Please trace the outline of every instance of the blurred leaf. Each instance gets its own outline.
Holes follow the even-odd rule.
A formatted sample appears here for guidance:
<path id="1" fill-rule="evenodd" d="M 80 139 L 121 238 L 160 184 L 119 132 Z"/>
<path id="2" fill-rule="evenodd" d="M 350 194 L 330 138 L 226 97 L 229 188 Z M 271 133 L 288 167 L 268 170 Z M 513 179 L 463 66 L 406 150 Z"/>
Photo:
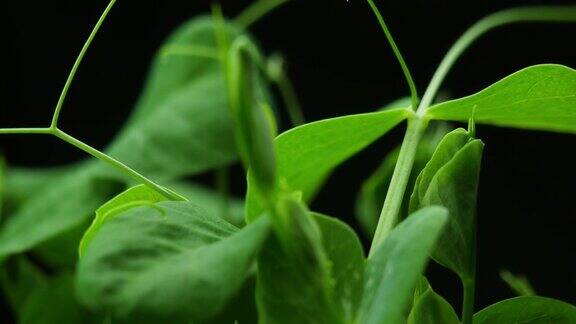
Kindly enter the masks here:
<path id="1" fill-rule="evenodd" d="M 24 256 L 16 256 L 18 257 L 11 258 L 4 262 L 0 268 L 0 282 L 3 294 L 4 295 L 12 310 L 16 313 L 22 308 L 26 301 L 33 291 L 46 284 L 46 279 L 43 273 Z"/>
<path id="2" fill-rule="evenodd" d="M 530 66 L 499 81 L 482 91 L 467 97 L 442 103 L 432 107 L 427 112 L 427 118 L 443 120 L 467 121 L 475 110 L 474 118 L 477 123 L 509 127 L 571 133 L 576 133 L 576 71 L 565 66 L 550 64 Z"/>
<path id="3" fill-rule="evenodd" d="M 557 300 L 549 298 L 533 296 L 523 296 L 501 301 L 486 308 L 474 315 L 473 324 L 508 324 L 512 323 L 533 324 L 543 324 L 547 323 L 562 324 L 569 324 L 576 323 L 576 307 L 570 304 Z"/>
<path id="4" fill-rule="evenodd" d="M 257 294 L 260 319 L 265 323 L 339 323 L 349 321 L 354 318 L 362 294 L 363 274 L 365 262 L 361 244 L 353 230 L 335 218 L 314 214 L 314 218 L 321 232 L 323 247 L 330 265 L 331 273 L 323 274 L 321 270 L 311 265 L 315 261 L 302 262 L 286 253 L 275 236 L 269 238 L 259 257 L 258 266 L 258 286 Z"/>
<path id="5" fill-rule="evenodd" d="M 117 183 L 113 182 L 93 179 L 81 173 L 71 173 L 60 181 L 40 192 L 14 213 L 3 225 L 0 229 L 0 257 L 25 251 L 80 224 L 88 218 L 96 208 L 108 199 L 117 189 Z"/>
<path id="6" fill-rule="evenodd" d="M 501 270 L 500 275 L 501 279 L 506 282 L 511 289 L 519 296 L 531 296 L 536 295 L 535 291 L 531 284 L 525 276 L 518 276 L 513 274 L 507 270 Z"/>
<path id="7" fill-rule="evenodd" d="M 373 254 L 368 260 L 365 277 L 364 294 L 360 308 L 358 323 L 367 324 L 392 323 L 401 323 L 406 309 L 410 302 L 410 298 L 425 267 L 429 253 L 434 246 L 447 221 L 447 210 L 440 207 L 428 207 L 414 213 L 392 230 L 382 243 L 377 247 Z"/>
<path id="8" fill-rule="evenodd" d="M 438 262 L 454 271 L 465 281 L 473 280 L 475 271 L 475 252 L 476 199 L 483 146 L 482 141 L 473 139 L 469 133 L 461 128 L 451 132 L 441 141 L 429 162 L 419 175 L 410 201 L 410 210 L 414 211 L 426 206 L 437 205 L 446 207 L 449 212 L 449 220 L 446 228 L 432 253 L 432 257 Z"/>
<path id="9" fill-rule="evenodd" d="M 406 118 L 411 113 L 404 109 L 397 109 L 379 112 L 339 117 L 306 124 L 292 129 L 278 136 L 275 141 L 277 157 L 277 171 L 280 186 L 302 192 L 302 198 L 306 201 L 311 199 L 331 172 L 339 165 L 379 138 Z M 252 221 L 262 213 L 262 209 L 253 185 L 253 177 L 249 174 L 246 212 L 247 222 Z"/>
<path id="10" fill-rule="evenodd" d="M 419 285 L 423 285 L 418 292 L 408 318 L 407 324 L 459 324 L 460 322 L 459 318 L 452 306 L 441 296 L 435 292 L 423 276 Z"/>
<path id="11" fill-rule="evenodd" d="M 240 230 L 216 216 L 212 216 L 189 202 L 160 202 L 152 205 L 133 208 L 107 221 L 93 238 L 78 266 L 78 293 L 82 301 L 93 309 L 107 310 L 119 318 L 129 317 L 151 321 L 207 320 L 219 314 L 241 287 L 254 263 L 257 252 L 267 236 L 269 226 L 265 218 Z"/>
<path id="12" fill-rule="evenodd" d="M 88 312 L 77 302 L 74 293 L 74 283 L 72 274 L 62 274 L 52 279 L 43 286 L 33 291 L 20 311 L 18 315 L 19 323 L 24 324 L 51 324 L 74 323 L 102 323 L 102 317 Z"/>

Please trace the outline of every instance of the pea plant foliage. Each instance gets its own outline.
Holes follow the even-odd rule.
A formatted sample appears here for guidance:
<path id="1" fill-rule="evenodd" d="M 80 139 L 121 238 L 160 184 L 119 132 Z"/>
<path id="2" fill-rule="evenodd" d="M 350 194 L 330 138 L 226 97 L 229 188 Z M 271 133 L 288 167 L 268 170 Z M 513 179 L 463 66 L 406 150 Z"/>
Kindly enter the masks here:
<path id="1" fill-rule="evenodd" d="M 1 175 L 3 208 L 0 229 L 0 282 L 3 295 L 16 321 L 24 323 L 386 323 L 576 323 L 576 306 L 536 294 L 525 279 L 506 272 L 503 278 L 519 296 L 479 309 L 475 307 L 476 283 L 476 201 L 484 143 L 475 136 L 477 124 L 576 134 L 576 71 L 563 65 L 545 64 L 526 67 L 467 97 L 441 102 L 435 97 L 452 65 L 479 36 L 507 24 L 527 22 L 576 23 L 576 6 L 524 7 L 498 12 L 479 21 L 461 36 L 443 59 L 422 97 L 418 93 L 407 66 L 374 0 L 366 0 L 367 15 L 373 14 L 392 48 L 409 87 L 411 96 L 370 112 L 305 123 L 281 56 L 265 56 L 248 30 L 259 18 L 288 0 L 259 0 L 233 19 L 226 19 L 217 5 L 205 16 L 195 17 L 177 29 L 158 51 L 142 94 L 125 126 L 103 152 L 67 134 L 58 122 L 70 86 L 84 56 L 115 1 L 109 3 L 74 64 L 47 128 L 1 128 L 0 134 L 32 134 L 54 136 L 96 158 L 48 170 L 4 166 Z M 307 206 L 335 168 L 400 124 L 406 124 L 405 138 L 358 190 L 357 217 L 372 245 L 367 252 L 353 229 L 338 219 L 311 211 Z M 462 285 L 462 308 L 457 310 L 436 291 L 424 275 L 430 259 L 456 274 Z M 247 189 L 245 199 L 233 198 L 226 189 L 231 165 L 238 162 L 246 169 Z M 272 89 L 276 87 L 294 126 L 279 134 Z M 205 172 L 214 172 L 218 181 L 214 190 L 184 179 Z M 468 122 L 467 128 L 451 129 L 445 121 Z"/>

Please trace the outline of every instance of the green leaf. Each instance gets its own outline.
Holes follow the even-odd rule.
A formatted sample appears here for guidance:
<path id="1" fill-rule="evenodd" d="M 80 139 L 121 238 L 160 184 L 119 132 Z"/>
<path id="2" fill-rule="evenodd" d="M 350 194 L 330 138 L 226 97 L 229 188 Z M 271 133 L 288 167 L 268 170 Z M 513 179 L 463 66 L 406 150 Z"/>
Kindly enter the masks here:
<path id="1" fill-rule="evenodd" d="M 23 307 L 18 313 L 18 323 L 25 324 L 50 324 L 73 323 L 102 323 L 102 316 L 91 314 L 80 305 L 76 300 L 74 293 L 74 277 L 70 274 L 62 274 L 52 279 L 43 286 L 37 289 L 31 293 Z"/>
<path id="2" fill-rule="evenodd" d="M 422 286 L 416 297 L 412 308 L 408 317 L 407 324 L 459 324 L 460 322 L 459 318 L 452 306 L 441 296 L 435 292 L 424 277 L 421 278 Z"/>
<path id="3" fill-rule="evenodd" d="M 447 208 L 450 216 L 448 224 L 432 254 L 433 259 L 454 271 L 465 281 L 473 280 L 475 269 L 475 247 L 476 199 L 482 153 L 484 144 L 479 140 L 474 140 L 466 130 L 458 129 L 446 135 L 437 148 L 429 162 L 418 177 L 410 203 L 410 210 L 414 211 L 423 207 L 433 205 L 439 205 Z"/>
<path id="4" fill-rule="evenodd" d="M 239 38 L 230 48 L 229 63 L 230 105 L 234 118 L 236 130 L 236 137 L 243 161 L 246 169 L 252 170 L 252 174 L 260 193 L 270 193 L 276 186 L 276 163 L 274 141 L 274 127 L 264 107 L 266 103 L 259 100 L 254 86 L 260 78 L 255 60 L 258 60 L 256 49 L 250 44 L 246 38 Z"/>
<path id="5" fill-rule="evenodd" d="M 368 260 L 365 278 L 364 296 L 361 303 L 358 322 L 367 324 L 390 323 L 401 323 L 415 286 L 424 270 L 428 255 L 434 246 L 447 220 L 447 210 L 440 207 L 427 207 L 411 215 L 390 232 L 383 242 L 379 245 L 372 256 Z"/>
<path id="6" fill-rule="evenodd" d="M 95 217 L 92 223 L 83 236 L 80 242 L 78 251 L 79 251 L 80 258 L 96 234 L 101 228 L 103 224 L 120 214 L 132 208 L 144 205 L 150 205 L 158 202 L 170 200 L 154 190 L 145 185 L 139 185 L 128 189 L 115 197 L 97 209 Z"/>
<path id="7" fill-rule="evenodd" d="M 432 107 L 427 112 L 427 117 L 432 119 L 466 121 L 471 117 L 473 111 L 475 111 L 474 118 L 477 123 L 509 127 L 571 133 L 576 133 L 576 71 L 565 66 L 550 64 L 528 67 L 509 76 L 482 91 L 467 97 L 442 103 Z"/>
<path id="8" fill-rule="evenodd" d="M 363 183 L 360 191 L 357 197 L 355 207 L 355 214 L 366 235 L 370 238 L 374 235 L 380 214 L 387 192 L 397 160 L 399 153 L 401 147 L 397 147 L 388 154 L 382 162 L 378 169 Z M 407 188 L 413 188 L 418 175 L 430 159 L 436 147 L 447 131 L 447 126 L 442 123 L 438 123 L 429 128 L 421 140 L 418 147 Z M 410 192 L 406 190 L 401 213 L 401 219 L 408 215 Z M 403 98 L 410 103 L 411 98 Z"/>
<path id="9" fill-rule="evenodd" d="M 6 221 L 0 229 L 0 257 L 25 251 L 39 244 L 80 224 L 84 221 L 104 202 L 117 190 L 118 184 L 114 182 L 94 179 L 81 173 L 70 173 L 60 181 L 31 198 Z"/>
<path id="10" fill-rule="evenodd" d="M 549 298 L 533 296 L 526 296 L 522 297 L 518 297 L 501 301 L 486 308 L 474 315 L 473 324 L 507 324 L 511 323 L 538 324 L 552 323 L 557 324 L 569 324 L 576 323 L 576 307 L 570 304 L 557 300 Z"/>
<path id="11" fill-rule="evenodd" d="M 237 150 L 234 139 L 234 134 L 224 70 L 218 53 L 214 23 L 211 18 L 203 17 L 191 21 L 180 28 L 169 39 L 160 52 L 154 64 L 144 93 L 134 113 L 127 126 L 105 152 L 151 178 L 159 181 L 175 179 L 185 175 L 193 175 L 227 165 L 237 160 Z M 226 36 L 232 39 L 241 35 L 241 31 L 232 24 L 225 24 Z M 262 93 L 268 93 L 266 84 L 260 80 L 255 86 Z M 108 168 L 99 171 L 109 176 L 119 176 L 115 171 Z"/>
<path id="12" fill-rule="evenodd" d="M 278 136 L 275 141 L 277 158 L 277 172 L 280 186 L 302 192 L 302 196 L 305 201 L 310 201 L 325 180 L 336 167 L 355 154 L 379 138 L 406 118 L 411 112 L 406 109 L 395 109 L 386 111 L 333 118 L 303 125 L 292 129 Z M 253 184 L 253 178 L 249 175 L 246 213 L 247 221 L 250 222 L 260 215 L 263 210 Z"/>
<path id="13" fill-rule="evenodd" d="M 137 319 L 178 321 L 183 320 L 202 321 L 218 315 L 240 288 L 254 263 L 257 252 L 267 236 L 269 227 L 266 217 L 240 230 L 218 217 L 209 214 L 188 202 L 160 202 L 152 205 L 133 208 L 107 221 L 96 234 L 79 263 L 77 277 L 79 298 L 91 308 L 105 310 L 120 318 L 130 317 Z"/>
<path id="14" fill-rule="evenodd" d="M 269 238 L 258 259 L 258 280 L 257 293 L 259 314 L 262 323 L 339 323 L 352 320 L 356 311 L 362 294 L 363 273 L 365 262 L 361 244 L 352 229 L 342 222 L 330 217 L 314 214 L 314 218 L 321 232 L 323 247 L 330 265 L 331 272 L 328 278 L 317 269 L 292 257 L 283 250 L 278 239 L 274 236 Z M 329 287 L 325 286 L 328 281 Z"/>

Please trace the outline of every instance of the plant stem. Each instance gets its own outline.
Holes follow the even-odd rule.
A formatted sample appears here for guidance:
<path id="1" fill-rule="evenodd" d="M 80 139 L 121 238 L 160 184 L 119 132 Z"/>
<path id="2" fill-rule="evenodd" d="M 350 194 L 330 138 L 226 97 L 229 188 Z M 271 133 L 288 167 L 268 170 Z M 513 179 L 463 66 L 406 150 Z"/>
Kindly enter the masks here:
<path id="1" fill-rule="evenodd" d="M 244 28 L 247 28 L 271 11 L 289 1 L 290 0 L 261 0 L 256 2 L 250 6 L 246 9 L 239 15 L 235 19 L 238 24 Z"/>
<path id="2" fill-rule="evenodd" d="M 178 201 L 184 200 L 181 196 L 162 187 L 152 181 L 119 161 L 92 147 L 84 143 L 64 132 L 56 128 L 52 128 L 49 133 L 78 148 L 102 161 L 107 163 L 139 182 L 144 184 L 168 198 Z"/>
<path id="3" fill-rule="evenodd" d="M 292 126 L 297 126 L 301 125 L 305 123 L 305 119 L 303 115 L 300 103 L 297 97 L 293 86 L 290 80 L 286 75 L 284 71 L 279 76 L 277 80 L 275 81 L 285 104 L 286 109 L 291 120 Z"/>
<path id="4" fill-rule="evenodd" d="M 398 158 L 382 210 L 379 219 L 369 255 L 370 256 L 376 248 L 386 237 L 396 224 L 398 220 L 398 216 L 411 172 L 419 142 L 427 126 L 427 120 L 417 116 L 413 116 L 408 121 L 408 125 Z"/>
<path id="5" fill-rule="evenodd" d="M 543 7 L 527 7 L 517 8 L 501 11 L 488 16 L 480 20 L 471 27 L 457 40 L 444 57 L 432 78 L 422 98 L 418 112 L 419 115 L 424 115 L 425 111 L 431 104 L 438 90 L 452 66 L 471 44 L 481 36 L 492 29 L 508 24 L 522 22 L 555 22 L 560 23 L 576 21 L 576 6 L 545 6 Z"/>
<path id="6" fill-rule="evenodd" d="M 110 11 L 116 2 L 116 0 L 111 0 L 106 8 L 100 17 L 81 50 L 69 74 L 65 84 L 62 90 L 54 112 L 51 124 L 51 128 L 55 128 L 58 126 L 58 122 L 61 110 L 67 95 L 69 89 L 73 81 L 79 66 L 92 42 L 107 16 Z"/>
<path id="7" fill-rule="evenodd" d="M 49 128 L 4 128 L 0 129 L 0 134 L 51 134 L 51 129 Z"/>
<path id="8" fill-rule="evenodd" d="M 475 279 L 471 279 L 463 281 L 464 295 L 462 314 L 462 324 L 472 324 L 474 311 L 475 293 Z"/>
<path id="9" fill-rule="evenodd" d="M 398 61 L 401 66 L 403 72 L 410 89 L 412 104 L 412 109 L 416 109 L 419 101 L 417 90 L 416 86 L 409 69 L 387 26 L 382 16 L 377 7 L 372 0 L 367 0 L 382 29 Z"/>

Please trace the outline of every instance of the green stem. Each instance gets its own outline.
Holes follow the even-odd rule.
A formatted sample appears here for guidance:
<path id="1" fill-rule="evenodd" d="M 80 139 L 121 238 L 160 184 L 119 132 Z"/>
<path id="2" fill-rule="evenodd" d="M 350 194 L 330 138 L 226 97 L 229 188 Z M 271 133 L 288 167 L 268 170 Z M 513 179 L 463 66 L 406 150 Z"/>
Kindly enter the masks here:
<path id="1" fill-rule="evenodd" d="M 0 129 L 0 134 L 51 134 L 51 129 L 49 128 L 4 128 Z"/>
<path id="2" fill-rule="evenodd" d="M 377 7 L 372 0 L 367 0 L 382 29 L 399 63 L 400 64 L 406 80 L 409 86 L 411 95 L 412 103 L 412 109 L 416 109 L 419 101 L 417 90 L 416 86 L 409 69 L 387 26 L 384 20 Z"/>
<path id="3" fill-rule="evenodd" d="M 54 128 L 58 126 L 59 117 L 69 89 L 73 81 L 79 66 L 83 59 L 95 36 L 99 30 L 116 1 L 117 0 L 111 0 L 106 8 L 100 17 L 81 50 L 69 74 L 65 84 L 62 90 L 54 112 L 51 124 L 51 128 Z"/>
<path id="4" fill-rule="evenodd" d="M 90 146 L 84 143 L 62 131 L 56 128 L 52 128 L 49 133 L 74 146 L 98 159 L 107 163 L 139 182 L 144 184 L 168 198 L 179 201 L 184 199 L 181 196 L 160 186 L 121 162 Z"/>
<path id="5" fill-rule="evenodd" d="M 427 126 L 427 120 L 413 115 L 408 121 L 408 125 L 395 168 L 380 216 L 370 251 L 369 255 L 371 255 L 377 246 L 382 242 L 397 223 L 404 195 L 412 169 L 419 142 Z"/>
<path id="6" fill-rule="evenodd" d="M 285 104 L 286 109 L 291 120 L 292 126 L 296 126 L 301 125 L 305 123 L 305 119 L 303 115 L 301 106 L 296 94 L 292 83 L 283 71 L 276 81 L 275 81 Z"/>
<path id="7" fill-rule="evenodd" d="M 475 281 L 476 280 L 473 279 L 464 281 L 463 285 L 464 291 L 464 296 L 462 314 L 462 324 L 472 324 L 473 322 L 474 309 L 475 295 Z"/>
<path id="8" fill-rule="evenodd" d="M 442 60 L 422 98 L 418 111 L 418 115 L 424 115 L 426 110 L 432 103 L 436 94 L 449 71 L 454 64 L 470 45 L 481 36 L 492 29 L 508 24 L 522 22 L 557 22 L 559 23 L 576 21 L 576 6 L 551 6 L 547 7 L 529 7 L 517 8 L 501 11 L 483 18 L 467 30 L 454 44 Z"/>
<path id="9" fill-rule="evenodd" d="M 256 2 L 246 9 L 235 19 L 238 24 L 244 28 L 247 28 L 271 11 L 289 1 L 290 0 L 261 0 Z"/>

